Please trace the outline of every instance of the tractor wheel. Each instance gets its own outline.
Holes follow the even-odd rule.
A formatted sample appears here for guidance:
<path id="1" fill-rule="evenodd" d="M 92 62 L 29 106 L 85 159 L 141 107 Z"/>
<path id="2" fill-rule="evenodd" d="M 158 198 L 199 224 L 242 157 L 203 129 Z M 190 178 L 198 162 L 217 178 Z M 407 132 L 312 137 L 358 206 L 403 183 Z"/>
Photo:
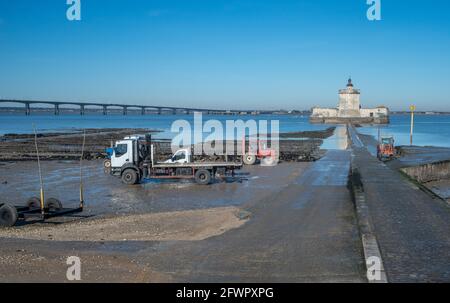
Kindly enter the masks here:
<path id="1" fill-rule="evenodd" d="M 138 176 L 136 171 L 132 169 L 126 169 L 122 174 L 122 182 L 127 185 L 132 185 L 136 184 L 138 180 Z"/>
<path id="2" fill-rule="evenodd" d="M 8 204 L 4 204 L 4 205 L 0 207 L 0 226 L 3 227 L 11 227 L 15 225 L 17 221 L 18 217 L 17 210 L 16 208 Z"/>
<path id="3" fill-rule="evenodd" d="M 104 159 L 103 165 L 105 169 L 107 169 L 111 168 L 111 161 L 110 159 L 106 159 L 105 161 Z"/>
<path id="4" fill-rule="evenodd" d="M 37 197 L 32 197 L 28 199 L 26 204 L 29 209 L 32 210 L 30 209 L 35 209 L 40 208 L 40 199 Z"/>
<path id="5" fill-rule="evenodd" d="M 257 156 L 253 155 L 246 154 L 245 156 L 244 154 L 243 160 L 244 164 L 249 165 L 254 165 L 256 162 L 256 157 Z"/>
<path id="6" fill-rule="evenodd" d="M 200 169 L 196 171 L 195 176 L 195 180 L 197 184 L 203 185 L 207 185 L 211 182 L 212 176 L 211 178 L 211 174 L 208 170 L 204 169 Z"/>
<path id="7" fill-rule="evenodd" d="M 48 198 L 45 203 L 45 206 L 48 210 L 53 211 L 58 211 L 62 209 L 63 208 L 62 204 L 59 199 L 53 198 Z"/>

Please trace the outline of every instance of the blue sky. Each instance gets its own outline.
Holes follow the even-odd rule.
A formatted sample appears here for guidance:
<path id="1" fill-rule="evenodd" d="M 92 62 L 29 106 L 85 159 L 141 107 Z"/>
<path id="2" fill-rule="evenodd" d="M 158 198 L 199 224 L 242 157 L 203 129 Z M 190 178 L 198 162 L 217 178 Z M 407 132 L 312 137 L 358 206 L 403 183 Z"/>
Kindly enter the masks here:
<path id="1" fill-rule="evenodd" d="M 450 0 L 382 0 L 382 21 L 370 22 L 366 19 L 367 0 L 285 0 L 281 1 L 191 0 L 82 0 L 82 21 L 70 23 L 66 18 L 66 0 L 0 0 L 0 98 L 113 102 L 213 108 L 308 109 L 313 106 L 336 106 L 338 97 L 337 93 L 351 75 L 356 86 L 361 89 L 363 106 L 386 105 L 395 110 L 406 109 L 411 102 L 424 110 L 450 110 Z"/>

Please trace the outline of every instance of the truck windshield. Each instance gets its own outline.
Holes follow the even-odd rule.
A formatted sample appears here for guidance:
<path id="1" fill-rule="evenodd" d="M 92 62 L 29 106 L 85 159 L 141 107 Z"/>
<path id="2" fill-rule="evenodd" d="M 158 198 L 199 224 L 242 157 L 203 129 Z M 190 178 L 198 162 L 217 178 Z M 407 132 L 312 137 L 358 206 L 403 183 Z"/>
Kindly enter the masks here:
<path id="1" fill-rule="evenodd" d="M 118 157 L 119 157 L 127 153 L 127 144 L 119 144 L 114 148 L 115 152 L 115 156 Z"/>

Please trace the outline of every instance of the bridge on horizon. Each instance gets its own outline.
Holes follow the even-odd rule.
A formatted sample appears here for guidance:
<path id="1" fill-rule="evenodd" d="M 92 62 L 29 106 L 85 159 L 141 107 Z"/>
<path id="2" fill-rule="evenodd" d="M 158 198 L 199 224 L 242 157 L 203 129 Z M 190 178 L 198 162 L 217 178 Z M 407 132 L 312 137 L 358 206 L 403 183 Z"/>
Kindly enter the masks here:
<path id="1" fill-rule="evenodd" d="M 61 106 L 66 105 L 79 107 L 80 115 L 84 115 L 86 107 L 94 107 L 102 109 L 103 115 L 108 115 L 108 108 L 121 108 L 123 115 L 127 115 L 129 109 L 140 110 L 141 114 L 144 115 L 149 111 L 159 114 L 167 113 L 176 114 L 190 114 L 194 112 L 200 112 L 206 114 L 227 115 L 250 114 L 270 114 L 277 111 L 237 110 L 229 110 L 207 109 L 193 108 L 179 107 L 163 106 L 141 105 L 119 104 L 107 103 L 85 102 L 55 101 L 33 100 L 0 99 L 0 104 L 11 103 L 24 104 L 24 111 L 25 115 L 31 115 L 32 106 L 37 104 L 44 105 L 49 105 L 54 107 L 54 115 L 60 115 Z"/>

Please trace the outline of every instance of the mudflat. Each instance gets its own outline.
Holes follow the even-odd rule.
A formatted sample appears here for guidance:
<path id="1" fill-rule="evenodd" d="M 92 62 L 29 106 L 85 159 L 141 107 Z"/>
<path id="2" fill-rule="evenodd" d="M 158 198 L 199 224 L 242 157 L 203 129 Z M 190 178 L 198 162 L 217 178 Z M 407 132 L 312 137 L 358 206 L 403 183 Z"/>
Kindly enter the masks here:
<path id="1" fill-rule="evenodd" d="M 84 159 L 102 159 L 106 157 L 105 148 L 110 147 L 113 142 L 129 135 L 150 133 L 154 135 L 159 132 L 156 130 L 137 128 L 101 128 L 97 129 L 76 129 L 69 131 L 45 133 L 37 133 L 37 143 L 39 148 L 41 160 L 78 160 L 80 157 L 84 131 L 86 134 L 86 144 L 84 152 Z M 319 131 L 309 131 L 290 133 L 283 133 L 279 135 L 281 139 L 279 148 L 280 152 L 279 159 L 285 161 L 307 161 L 319 159 L 323 154 L 320 148 L 323 140 L 333 135 L 334 126 L 325 130 Z M 35 134 L 6 134 L 0 137 L 0 161 L 31 161 L 36 160 L 35 138 Z M 152 140 L 158 153 L 156 156 L 158 160 L 166 160 L 171 154 L 170 140 L 166 139 Z M 235 146 L 232 150 L 237 151 L 236 146 L 243 144 L 240 140 L 224 142 L 224 146 L 230 144 Z M 203 160 L 214 161 L 216 157 L 212 157 L 205 155 L 201 155 L 195 160 Z M 232 156 L 242 156 L 237 154 L 232 154 L 228 156 Z"/>
<path id="2" fill-rule="evenodd" d="M 120 180 L 104 173 L 101 160 L 86 161 L 84 169 L 86 210 L 80 217 L 55 218 L 45 222 L 19 222 L 17 227 L 0 230 L 0 281 L 60 282 L 66 281 L 67 257 L 76 256 L 81 258 L 83 266 L 83 281 L 108 282 L 172 281 L 173 276 L 154 270 L 152 265 L 146 265 L 136 254 L 144 249 L 167 251 L 168 247 L 177 243 L 203 242 L 244 226 L 254 218 L 248 205 L 259 205 L 291 183 L 311 164 L 307 162 L 283 163 L 275 167 L 248 166 L 234 179 L 219 181 L 209 186 L 201 186 L 191 182 L 148 182 L 135 186 L 124 186 Z M 0 186 L 3 200 L 13 204 L 24 205 L 27 198 L 38 194 L 37 170 L 35 161 L 21 162 L 3 162 L 0 168 Z M 76 206 L 78 202 L 78 161 L 44 161 L 43 167 L 46 196 L 59 198 L 65 206 Z"/>

